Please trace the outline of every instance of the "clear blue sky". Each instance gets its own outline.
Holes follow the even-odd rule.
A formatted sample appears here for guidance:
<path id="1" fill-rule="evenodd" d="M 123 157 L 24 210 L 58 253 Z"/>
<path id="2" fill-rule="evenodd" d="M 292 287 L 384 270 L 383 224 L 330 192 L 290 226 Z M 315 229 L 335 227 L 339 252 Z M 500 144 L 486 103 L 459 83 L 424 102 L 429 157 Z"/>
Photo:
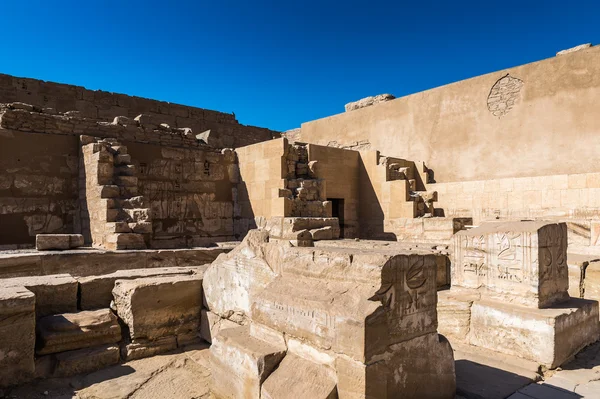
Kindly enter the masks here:
<path id="1" fill-rule="evenodd" d="M 285 0 L 273 1 L 84 0 L 74 1 L 6 0 L 1 2 L 3 43 L 0 55 L 0 72 L 78 85 L 235 113 L 241 123 L 285 130 L 297 127 L 303 122 L 342 112 L 345 103 L 367 96 L 386 92 L 401 96 L 500 69 L 551 57 L 559 50 L 583 43 L 600 43 L 600 1 L 425 1 Z"/>

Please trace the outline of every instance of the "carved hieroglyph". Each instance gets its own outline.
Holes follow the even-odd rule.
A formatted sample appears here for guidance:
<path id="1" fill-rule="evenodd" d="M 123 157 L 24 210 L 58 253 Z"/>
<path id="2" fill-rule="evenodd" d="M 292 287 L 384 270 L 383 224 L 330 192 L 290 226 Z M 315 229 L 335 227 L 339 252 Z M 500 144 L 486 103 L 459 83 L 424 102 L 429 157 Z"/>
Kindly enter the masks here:
<path id="1" fill-rule="evenodd" d="M 511 302 L 543 308 L 566 299 L 568 286 L 568 269 L 566 261 L 567 243 L 566 223 L 532 222 L 487 223 L 474 229 L 457 233 L 454 238 L 454 258 L 452 264 L 452 285 L 470 288 L 484 288 L 503 298 L 510 298 Z"/>

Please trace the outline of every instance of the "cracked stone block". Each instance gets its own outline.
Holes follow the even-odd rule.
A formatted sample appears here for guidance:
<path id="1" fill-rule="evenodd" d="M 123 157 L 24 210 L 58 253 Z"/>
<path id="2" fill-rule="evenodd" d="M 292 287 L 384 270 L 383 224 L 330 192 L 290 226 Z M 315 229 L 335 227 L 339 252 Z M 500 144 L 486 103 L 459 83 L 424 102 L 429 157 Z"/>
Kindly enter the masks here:
<path id="1" fill-rule="evenodd" d="M 200 323 L 200 312 L 202 305 L 202 275 L 193 276 L 161 277 L 142 278 L 131 280 L 117 280 L 113 289 L 114 303 L 118 315 L 128 327 L 131 339 L 146 339 L 151 340 L 170 335 L 182 334 L 193 331 L 198 331 Z"/>
<path id="2" fill-rule="evenodd" d="M 121 328 L 114 313 L 109 309 L 102 309 L 93 311 L 83 311 L 75 313 L 69 313 L 53 315 L 44 317 L 39 320 L 37 325 L 38 347 L 36 353 L 40 355 L 55 353 L 107 344 L 112 344 L 121 341 Z"/>
<path id="3" fill-rule="evenodd" d="M 0 290 L 0 386 L 7 386 L 21 383 L 31 380 L 34 376 L 35 367 L 34 362 L 35 338 L 35 295 L 24 287 L 5 287 Z"/>

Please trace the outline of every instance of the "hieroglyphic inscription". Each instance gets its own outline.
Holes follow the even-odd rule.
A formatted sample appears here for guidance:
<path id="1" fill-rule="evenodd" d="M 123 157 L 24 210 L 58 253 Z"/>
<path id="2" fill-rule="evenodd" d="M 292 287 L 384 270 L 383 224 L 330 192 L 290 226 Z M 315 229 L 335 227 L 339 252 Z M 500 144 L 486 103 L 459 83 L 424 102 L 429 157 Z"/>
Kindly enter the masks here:
<path id="1" fill-rule="evenodd" d="M 523 282 L 524 275 L 523 270 L 523 235 L 519 233 L 497 233 L 493 235 L 494 245 L 494 252 L 497 254 L 495 267 L 494 269 L 496 273 L 493 277 L 510 282 L 515 282 L 519 283 Z"/>

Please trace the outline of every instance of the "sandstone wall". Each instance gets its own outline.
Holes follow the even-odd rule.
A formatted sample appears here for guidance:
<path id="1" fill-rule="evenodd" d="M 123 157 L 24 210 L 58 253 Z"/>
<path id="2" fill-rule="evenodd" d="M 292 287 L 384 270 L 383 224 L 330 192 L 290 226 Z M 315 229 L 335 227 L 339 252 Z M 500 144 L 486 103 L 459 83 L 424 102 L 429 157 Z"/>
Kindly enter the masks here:
<path id="1" fill-rule="evenodd" d="M 73 233 L 78 197 L 78 137 L 37 134 L 24 134 L 17 132 L 0 130 L 0 245 L 11 244 L 35 244 L 35 234 L 44 233 Z"/>
<path id="2" fill-rule="evenodd" d="M 452 182 L 530 176 L 559 175 L 587 172 L 600 172 L 600 163 L 595 162 L 600 143 L 600 115 L 597 110 L 600 99 L 600 46 L 533 63 L 503 70 L 364 108 L 303 124 L 300 140 L 323 145 L 352 146 L 358 144 L 406 159 L 424 161 L 434 172 L 435 180 L 442 183 Z"/>
<path id="3" fill-rule="evenodd" d="M 252 126 L 247 126 L 239 124 L 234 115 L 220 112 L 109 92 L 88 90 L 83 87 L 0 74 L 0 103 L 22 102 L 44 108 L 51 108 L 58 112 L 79 111 L 82 117 L 104 121 L 111 121 L 117 116 L 135 117 L 141 114 L 147 114 L 153 117 L 161 123 L 166 123 L 173 127 L 190 127 L 196 135 L 210 130 L 210 144 L 219 147 L 238 147 L 279 137 L 279 133 L 271 130 Z"/>
<path id="4" fill-rule="evenodd" d="M 239 173 L 235 161 L 235 154 L 231 151 L 221 152 L 209 149 L 176 148 L 150 144 L 126 142 L 127 147 L 138 172 L 138 182 L 139 194 L 147 198 L 151 209 L 153 224 L 152 246 L 166 248 L 201 246 L 214 242 L 234 240 L 233 223 L 233 206 L 232 189 L 237 181 Z"/>

